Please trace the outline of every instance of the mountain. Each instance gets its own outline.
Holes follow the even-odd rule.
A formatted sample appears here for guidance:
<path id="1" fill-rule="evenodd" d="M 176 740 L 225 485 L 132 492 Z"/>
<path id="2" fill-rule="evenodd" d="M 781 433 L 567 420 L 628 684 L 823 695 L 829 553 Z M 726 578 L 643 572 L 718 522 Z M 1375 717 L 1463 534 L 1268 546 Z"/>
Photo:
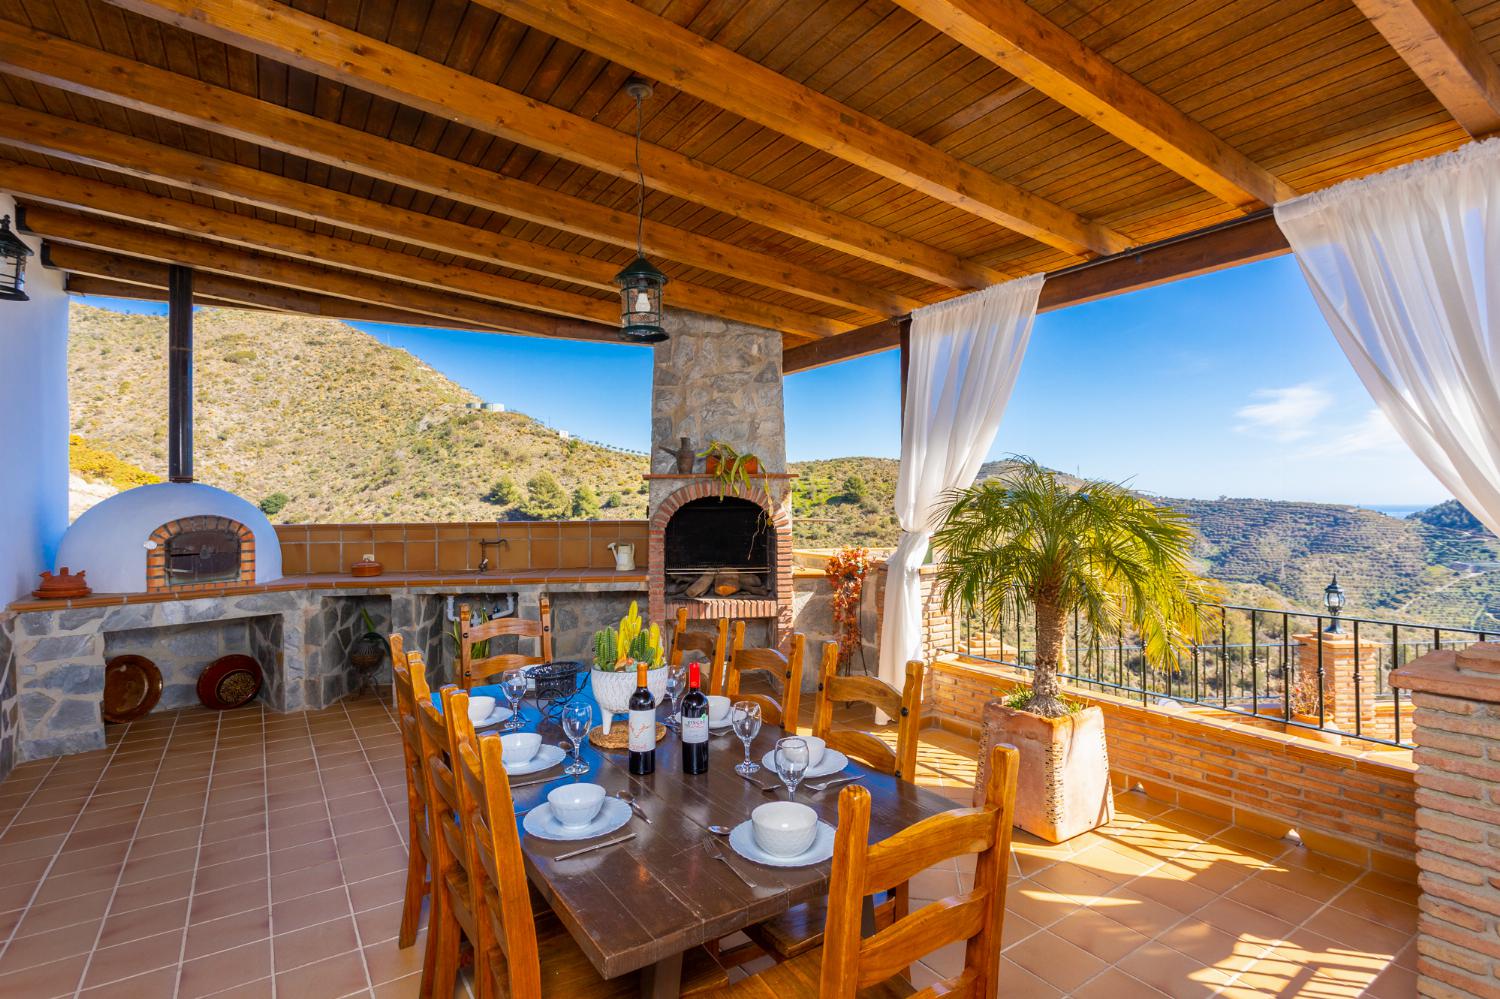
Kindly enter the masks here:
<path id="1" fill-rule="evenodd" d="M 571 514 L 577 498 L 590 515 L 623 518 L 643 516 L 645 458 L 565 438 L 523 414 L 472 410 L 481 400 L 404 351 L 390 348 L 342 322 L 238 310 L 200 309 L 195 318 L 195 477 L 261 503 L 281 522 L 517 519 Z M 167 457 L 166 325 L 162 317 L 120 313 L 73 303 L 70 340 L 70 401 L 73 432 L 94 446 L 149 472 L 165 474 Z"/>
<path id="2" fill-rule="evenodd" d="M 415 358 L 340 322 L 203 308 L 196 320 L 196 475 L 260 503 L 278 521 L 480 520 L 582 515 L 643 517 L 645 457 L 565 438 L 525 415 L 478 410 L 476 397 Z M 1224 582 L 1231 602 L 1317 611 L 1328 580 L 1336 570 L 1349 596 L 1349 610 L 1376 616 L 1500 629 L 1500 544 L 1454 501 L 1400 519 L 1350 506 L 1224 497 L 1208 500 L 1153 497 L 1189 513 L 1201 534 L 1198 553 L 1208 574 Z M 166 325 L 161 317 L 125 314 L 74 304 L 70 352 L 75 472 L 97 492 L 126 487 L 166 471 Z M 795 540 L 805 547 L 892 546 L 900 533 L 892 510 L 898 465 L 893 459 L 850 457 L 793 464 Z M 986 463 L 982 478 L 1003 473 L 1005 461 Z"/>

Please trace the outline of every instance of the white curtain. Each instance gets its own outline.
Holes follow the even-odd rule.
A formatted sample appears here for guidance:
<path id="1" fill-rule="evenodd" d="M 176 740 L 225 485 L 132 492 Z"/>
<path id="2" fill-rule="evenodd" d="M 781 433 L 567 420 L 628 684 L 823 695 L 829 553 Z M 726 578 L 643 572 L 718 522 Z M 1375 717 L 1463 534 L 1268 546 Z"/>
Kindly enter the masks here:
<path id="1" fill-rule="evenodd" d="M 1492 531 L 1500 534 L 1500 140 L 1492 140 L 1365 179 L 1350 182 L 1276 206 L 1276 215 L 1329 326 L 1371 395 L 1406 443 L 1445 486 Z"/>
<path id="2" fill-rule="evenodd" d="M 921 656 L 922 614 L 919 571 L 928 551 L 936 504 L 946 490 L 971 486 L 993 442 L 1025 354 L 1044 277 L 1035 274 L 913 312 L 909 334 L 910 350 L 901 458 L 895 504 L 902 535 L 889 561 L 881 639 L 879 676 L 900 690 L 907 661 Z"/>

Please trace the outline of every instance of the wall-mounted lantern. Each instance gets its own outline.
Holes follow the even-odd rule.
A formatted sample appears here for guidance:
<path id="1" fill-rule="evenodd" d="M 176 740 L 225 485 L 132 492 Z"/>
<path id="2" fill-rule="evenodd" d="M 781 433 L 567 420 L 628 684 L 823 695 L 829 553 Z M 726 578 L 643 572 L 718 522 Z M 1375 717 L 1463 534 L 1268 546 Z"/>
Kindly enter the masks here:
<path id="1" fill-rule="evenodd" d="M 34 252 L 10 229 L 10 215 L 0 216 L 0 301 L 28 301 L 29 297 L 24 290 L 24 274 L 26 259 Z"/>

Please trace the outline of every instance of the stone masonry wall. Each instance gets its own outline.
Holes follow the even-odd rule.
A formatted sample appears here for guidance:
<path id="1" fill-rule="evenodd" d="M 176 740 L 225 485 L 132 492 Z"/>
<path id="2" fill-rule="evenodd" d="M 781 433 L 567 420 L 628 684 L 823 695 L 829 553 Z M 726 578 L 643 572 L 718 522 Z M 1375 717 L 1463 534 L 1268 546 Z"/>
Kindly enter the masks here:
<path id="1" fill-rule="evenodd" d="M 206 665 L 224 655 L 234 653 L 254 655 L 251 633 L 251 617 L 234 620 L 117 631 L 106 634 L 103 655 L 106 661 L 119 655 L 134 654 L 149 658 L 162 673 L 163 691 L 156 710 L 168 710 L 197 704 L 196 681 Z"/>

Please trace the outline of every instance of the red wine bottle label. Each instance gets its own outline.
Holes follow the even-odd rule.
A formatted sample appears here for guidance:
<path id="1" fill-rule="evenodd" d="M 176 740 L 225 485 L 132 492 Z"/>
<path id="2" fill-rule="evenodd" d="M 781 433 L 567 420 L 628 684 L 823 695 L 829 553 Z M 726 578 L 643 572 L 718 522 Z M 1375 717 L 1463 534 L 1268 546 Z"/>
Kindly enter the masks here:
<path id="1" fill-rule="evenodd" d="M 656 722 L 654 710 L 629 711 L 628 730 L 628 749 L 632 752 L 651 752 L 655 746 L 655 730 Z"/>
<path id="2" fill-rule="evenodd" d="M 693 718 L 682 717 L 682 733 L 681 738 L 684 743 L 704 743 L 708 741 L 709 735 L 709 719 L 705 716 Z"/>

